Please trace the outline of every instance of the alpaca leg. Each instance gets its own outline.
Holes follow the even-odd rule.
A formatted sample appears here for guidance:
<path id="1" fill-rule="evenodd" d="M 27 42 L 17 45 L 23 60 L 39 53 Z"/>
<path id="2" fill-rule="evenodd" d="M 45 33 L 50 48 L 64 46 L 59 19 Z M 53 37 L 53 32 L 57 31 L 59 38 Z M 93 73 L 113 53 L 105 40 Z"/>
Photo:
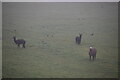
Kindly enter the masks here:
<path id="1" fill-rule="evenodd" d="M 95 57 L 96 56 L 93 56 L 93 62 Z"/>
<path id="2" fill-rule="evenodd" d="M 81 38 L 79 37 L 78 42 L 80 45 L 81 41 Z"/>
<path id="3" fill-rule="evenodd" d="M 20 47 L 20 44 L 18 44 L 18 47 Z"/>
<path id="4" fill-rule="evenodd" d="M 76 43 L 77 45 L 77 40 Z"/>
<path id="5" fill-rule="evenodd" d="M 81 44 L 81 39 L 80 37 L 79 44 Z"/>
<path id="6" fill-rule="evenodd" d="M 96 55 L 94 55 L 93 58 L 94 61 L 96 59 Z"/>
<path id="7" fill-rule="evenodd" d="M 77 36 L 76 39 L 75 38 L 76 41 L 76 45 L 78 41 L 77 38 Z"/>
<path id="8" fill-rule="evenodd" d="M 80 41 L 78 41 L 78 44 L 80 44 Z"/>
<path id="9" fill-rule="evenodd" d="M 25 48 L 25 44 L 23 44 L 23 48 Z"/>
<path id="10" fill-rule="evenodd" d="M 76 39 L 76 44 L 78 44 L 78 41 Z"/>
<path id="11" fill-rule="evenodd" d="M 80 42 L 79 44 L 81 44 L 81 39 Z"/>
<path id="12" fill-rule="evenodd" d="M 91 60 L 91 55 L 89 55 L 89 60 Z"/>
<path id="13" fill-rule="evenodd" d="M 78 44 L 78 41 L 76 41 L 76 44 Z"/>
<path id="14" fill-rule="evenodd" d="M 94 59 L 96 59 L 96 55 L 95 54 Z"/>

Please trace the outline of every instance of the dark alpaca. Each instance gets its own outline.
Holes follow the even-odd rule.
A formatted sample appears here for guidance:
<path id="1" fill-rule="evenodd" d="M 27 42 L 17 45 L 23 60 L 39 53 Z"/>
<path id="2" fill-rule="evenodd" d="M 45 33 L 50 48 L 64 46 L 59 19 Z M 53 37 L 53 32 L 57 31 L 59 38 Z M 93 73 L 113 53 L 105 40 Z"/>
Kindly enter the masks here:
<path id="1" fill-rule="evenodd" d="M 19 48 L 22 43 L 23 48 L 25 48 L 25 45 L 26 41 L 22 39 L 16 39 L 15 35 L 13 38 L 15 43 L 18 45 Z"/>
<path id="2" fill-rule="evenodd" d="M 81 44 L 81 42 L 82 34 L 78 34 L 80 35 L 76 37 L 76 44 Z"/>
<path id="3" fill-rule="evenodd" d="M 97 51 L 95 48 L 91 47 L 90 46 L 89 56 L 91 61 L 91 57 L 92 57 L 94 61 L 96 59 L 96 55 Z"/>

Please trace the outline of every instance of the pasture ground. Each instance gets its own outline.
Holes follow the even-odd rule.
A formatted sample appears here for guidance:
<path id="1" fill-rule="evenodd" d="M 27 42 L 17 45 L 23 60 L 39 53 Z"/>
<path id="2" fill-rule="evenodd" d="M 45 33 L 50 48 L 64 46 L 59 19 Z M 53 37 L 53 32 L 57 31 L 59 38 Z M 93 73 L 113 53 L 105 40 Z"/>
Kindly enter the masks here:
<path id="1" fill-rule="evenodd" d="M 6 78 L 114 78 L 118 77 L 118 25 L 117 16 L 117 3 L 3 3 L 3 77 Z M 94 61 L 89 61 L 88 50 L 91 45 L 95 46 L 97 50 L 97 59 Z M 16 44 L 14 43 L 12 37 L 15 36 L 18 38 L 22 38 L 26 40 L 26 48 L 18 48 Z M 75 45 L 75 38 L 79 33 L 83 33 L 82 40 L 82 45 Z M 94 32 L 93 36 L 89 35 Z"/>

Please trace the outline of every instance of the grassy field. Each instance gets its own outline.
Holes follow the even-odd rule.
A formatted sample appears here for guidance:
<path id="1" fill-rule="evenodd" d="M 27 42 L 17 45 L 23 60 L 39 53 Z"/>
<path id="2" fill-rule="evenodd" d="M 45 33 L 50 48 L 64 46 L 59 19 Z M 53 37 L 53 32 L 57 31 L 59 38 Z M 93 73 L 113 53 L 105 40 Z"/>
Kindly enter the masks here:
<path id="1" fill-rule="evenodd" d="M 115 78 L 119 76 L 117 76 L 118 70 L 118 34 L 117 7 L 117 3 L 3 3 L 3 77 L 8 78 Z M 89 61 L 89 56 L 88 54 L 90 45 L 93 45 L 97 50 L 97 59 L 94 61 Z M 26 40 L 26 48 L 18 48 L 16 44 L 14 43 L 12 37 L 15 36 L 18 38 L 22 38 Z M 83 33 L 81 45 L 75 44 L 75 38 L 79 33 Z M 94 32 L 93 36 L 89 35 Z"/>

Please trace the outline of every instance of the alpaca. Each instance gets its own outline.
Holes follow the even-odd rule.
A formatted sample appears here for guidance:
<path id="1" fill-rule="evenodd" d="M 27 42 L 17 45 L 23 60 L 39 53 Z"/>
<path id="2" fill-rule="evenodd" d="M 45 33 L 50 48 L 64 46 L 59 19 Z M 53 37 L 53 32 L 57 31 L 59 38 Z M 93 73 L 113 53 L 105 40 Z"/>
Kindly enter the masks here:
<path id="1" fill-rule="evenodd" d="M 76 43 L 79 44 L 81 43 L 82 34 L 78 34 L 80 35 L 76 37 Z"/>
<path id="2" fill-rule="evenodd" d="M 96 55 L 97 51 L 95 48 L 91 47 L 90 46 L 89 56 L 91 61 L 91 57 L 93 57 L 93 60 L 96 59 Z"/>
<path id="3" fill-rule="evenodd" d="M 18 45 L 19 48 L 21 43 L 22 44 L 24 49 L 25 47 L 25 45 L 26 41 L 22 39 L 16 39 L 15 35 L 13 38 L 15 43 Z"/>

